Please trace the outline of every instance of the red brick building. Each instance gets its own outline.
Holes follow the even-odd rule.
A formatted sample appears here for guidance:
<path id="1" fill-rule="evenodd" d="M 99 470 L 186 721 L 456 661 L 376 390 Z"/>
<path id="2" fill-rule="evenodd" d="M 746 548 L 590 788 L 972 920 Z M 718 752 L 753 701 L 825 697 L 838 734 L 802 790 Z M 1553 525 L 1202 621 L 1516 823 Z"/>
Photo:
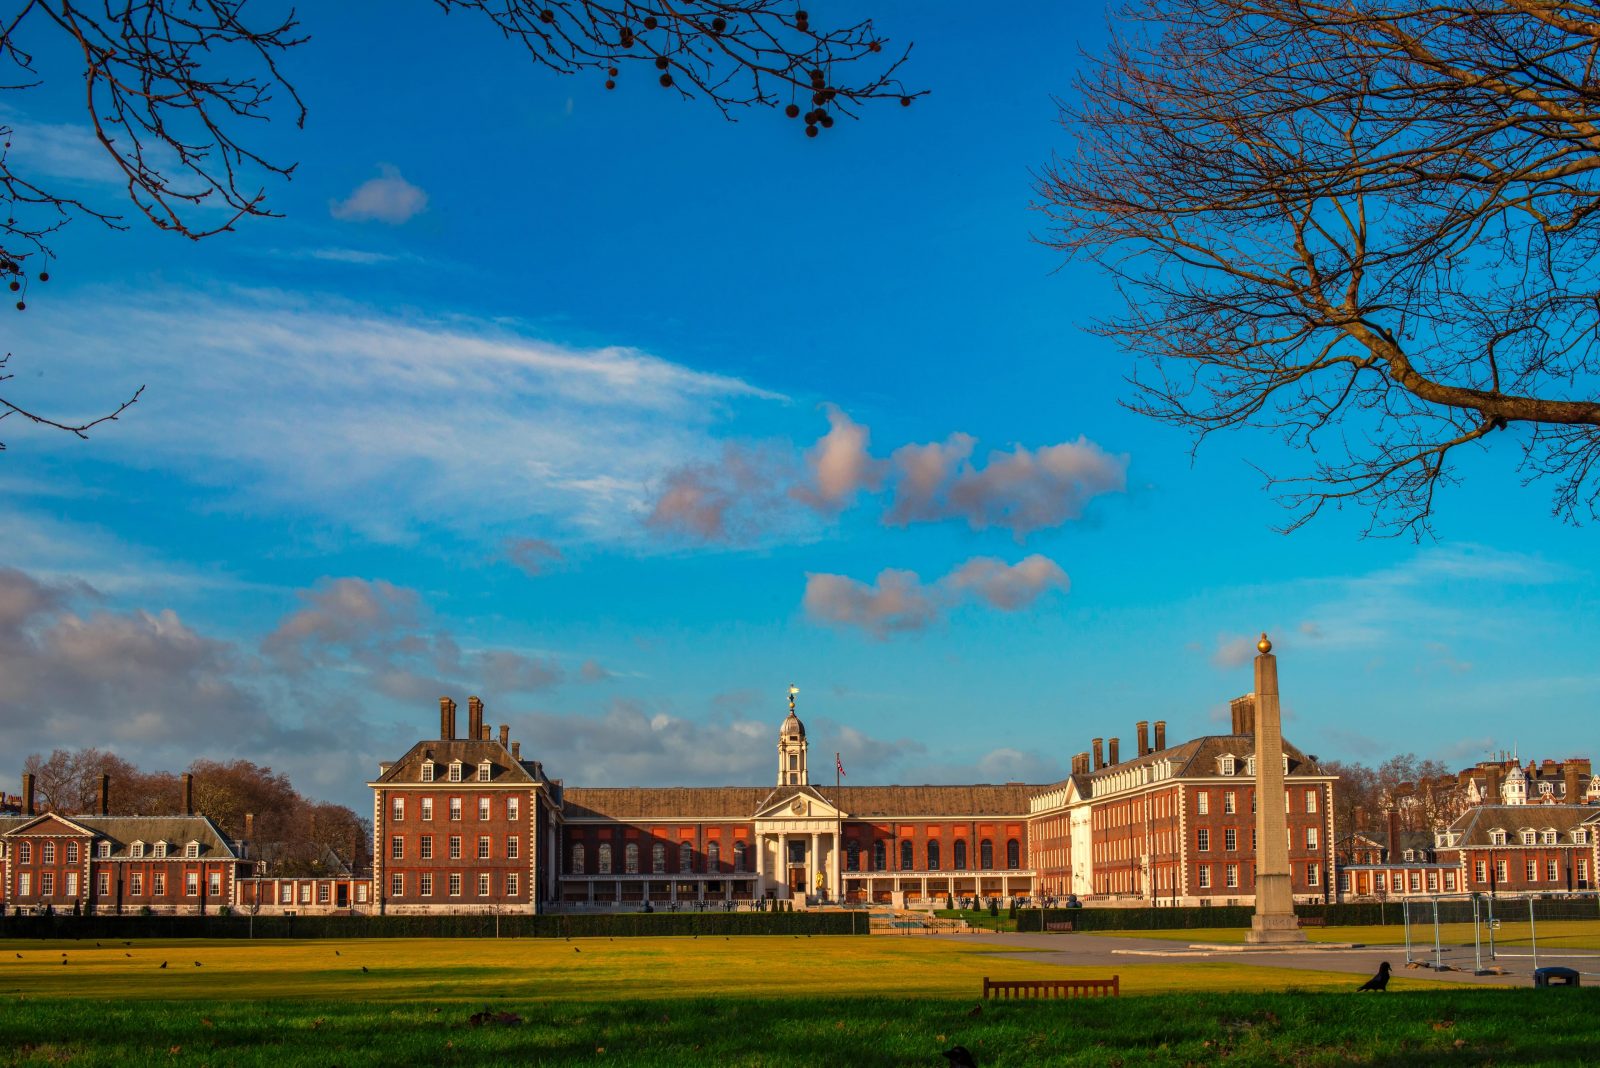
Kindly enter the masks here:
<path id="1" fill-rule="evenodd" d="M 1463 891 L 1480 893 L 1555 893 L 1594 889 L 1599 855 L 1596 842 L 1600 827 L 1600 808 L 1587 805 L 1540 804 L 1536 805 L 1485 805 L 1473 808 L 1437 835 L 1438 859 L 1459 869 Z"/>

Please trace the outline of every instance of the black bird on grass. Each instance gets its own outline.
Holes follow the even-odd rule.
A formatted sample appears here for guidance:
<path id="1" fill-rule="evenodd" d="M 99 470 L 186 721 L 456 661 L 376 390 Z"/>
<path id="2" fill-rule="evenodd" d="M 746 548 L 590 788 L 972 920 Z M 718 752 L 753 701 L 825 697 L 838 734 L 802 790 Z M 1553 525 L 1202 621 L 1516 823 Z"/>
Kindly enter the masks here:
<path id="1" fill-rule="evenodd" d="M 574 948 L 574 952 L 577 953 L 581 953 L 581 949 L 580 948 L 575 946 Z"/>
<path id="2" fill-rule="evenodd" d="M 63 957 L 64 958 L 60 961 L 62 965 L 66 965 L 68 962 L 67 958 Z"/>
<path id="3" fill-rule="evenodd" d="M 336 956 L 341 956 L 342 954 L 336 948 L 335 953 Z"/>
<path id="4" fill-rule="evenodd" d="M 965 1046 L 957 1045 L 940 1053 L 946 1058 L 951 1068 L 977 1068 L 974 1056 Z"/>
<path id="5" fill-rule="evenodd" d="M 165 969 L 169 966 L 167 961 L 163 961 L 158 968 Z"/>
<path id="6" fill-rule="evenodd" d="M 363 965 L 361 969 L 364 974 L 370 973 L 368 967 Z"/>
<path id="7" fill-rule="evenodd" d="M 201 967 L 202 963 L 198 961 L 194 961 L 196 962 L 193 962 L 195 967 Z"/>
<path id="8" fill-rule="evenodd" d="M 1357 992 L 1366 991 L 1385 991 L 1390 979 L 1391 967 L 1389 961 L 1382 961 L 1376 974 L 1359 988 Z"/>

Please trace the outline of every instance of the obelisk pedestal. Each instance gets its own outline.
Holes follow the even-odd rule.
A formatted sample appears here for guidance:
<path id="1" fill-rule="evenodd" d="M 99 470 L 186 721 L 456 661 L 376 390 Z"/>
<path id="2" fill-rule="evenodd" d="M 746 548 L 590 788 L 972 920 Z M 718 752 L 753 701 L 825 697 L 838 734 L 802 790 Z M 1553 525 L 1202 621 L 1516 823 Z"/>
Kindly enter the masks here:
<path id="1" fill-rule="evenodd" d="M 1253 944 L 1305 943 L 1306 939 L 1293 910 L 1292 884 L 1289 866 L 1280 702 L 1275 657 L 1271 655 L 1271 644 L 1264 632 L 1258 644 L 1259 655 L 1254 662 L 1256 709 L 1254 723 L 1255 759 L 1256 839 L 1255 912 L 1246 942 Z"/>

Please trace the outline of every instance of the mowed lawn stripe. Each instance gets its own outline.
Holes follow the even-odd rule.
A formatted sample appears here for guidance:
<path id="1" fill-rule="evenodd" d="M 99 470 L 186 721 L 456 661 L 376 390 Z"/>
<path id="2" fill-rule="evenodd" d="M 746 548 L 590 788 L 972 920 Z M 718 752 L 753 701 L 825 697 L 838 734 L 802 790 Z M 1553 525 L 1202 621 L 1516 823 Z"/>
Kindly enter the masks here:
<path id="1" fill-rule="evenodd" d="M 327 941 L 172 941 L 94 946 L 75 941 L 0 942 L 0 995 L 100 999 L 197 999 L 354 998 L 370 1001 L 506 998 L 567 1000 L 793 996 L 797 977 L 804 977 L 804 989 L 833 996 L 977 998 L 983 978 L 1097 978 L 1119 973 L 1124 993 L 1347 988 L 1354 983 L 1349 974 L 1252 966 L 1233 962 L 1193 961 L 1087 966 L 1055 966 L 1028 952 L 946 938 L 816 937 L 763 936 L 728 939 L 657 938 L 554 940 L 411 939 Z M 1423 980 L 1397 978 L 1396 987 L 1432 985 Z"/>

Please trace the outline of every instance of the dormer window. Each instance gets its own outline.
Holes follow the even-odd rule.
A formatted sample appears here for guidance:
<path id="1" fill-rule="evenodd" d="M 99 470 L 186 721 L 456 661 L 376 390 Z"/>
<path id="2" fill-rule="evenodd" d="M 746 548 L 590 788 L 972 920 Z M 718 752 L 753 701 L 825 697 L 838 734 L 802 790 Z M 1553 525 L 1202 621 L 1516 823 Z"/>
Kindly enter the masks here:
<path id="1" fill-rule="evenodd" d="M 110 858 L 112 849 L 110 841 L 102 840 L 96 843 L 96 857 L 100 859 Z"/>
<path id="2" fill-rule="evenodd" d="M 483 761 L 478 765 L 477 774 L 477 781 L 482 782 L 489 782 L 492 774 L 492 764 L 488 761 Z"/>
<path id="3" fill-rule="evenodd" d="M 188 859 L 197 859 L 199 855 L 199 843 L 196 841 L 192 841 L 185 846 L 185 857 Z"/>
<path id="4" fill-rule="evenodd" d="M 164 859 L 167 855 L 167 843 L 163 841 L 158 841 L 154 847 L 154 856 L 158 859 Z"/>
<path id="5" fill-rule="evenodd" d="M 454 783 L 458 783 L 462 781 L 463 764 L 458 760 L 453 762 L 449 765 L 448 776 L 448 781 Z"/>
<path id="6" fill-rule="evenodd" d="M 130 848 L 130 855 L 135 859 L 142 859 L 145 855 L 145 844 L 141 841 L 135 841 Z"/>
<path id="7" fill-rule="evenodd" d="M 1574 829 L 1572 832 L 1572 837 L 1574 844 L 1582 845 L 1587 844 L 1589 840 L 1587 831 L 1583 829 Z"/>
<path id="8" fill-rule="evenodd" d="M 1537 836 L 1535 831 L 1531 829 L 1523 829 L 1520 833 L 1520 838 L 1521 844 L 1529 845 L 1535 844 Z"/>
<path id="9" fill-rule="evenodd" d="M 1234 775 L 1236 771 L 1236 759 L 1231 755 L 1225 755 L 1219 759 L 1219 773 L 1226 776 Z"/>
<path id="10" fill-rule="evenodd" d="M 1256 759 L 1253 755 L 1247 759 L 1245 773 L 1247 776 L 1254 777 L 1256 773 Z"/>
<path id="11" fill-rule="evenodd" d="M 421 782 L 430 783 L 435 780 L 435 765 L 433 761 L 429 760 L 425 760 L 421 766 Z"/>
<path id="12" fill-rule="evenodd" d="M 1557 832 L 1553 829 L 1547 829 L 1542 832 L 1541 840 L 1543 844 L 1552 845 L 1557 843 Z"/>
<path id="13" fill-rule="evenodd" d="M 1490 837 L 1490 844 L 1497 846 L 1505 845 L 1507 841 L 1506 831 L 1497 829 L 1491 832 Z"/>
<path id="14" fill-rule="evenodd" d="M 1407 862 L 1414 862 L 1416 859 L 1416 851 L 1413 849 L 1408 849 L 1404 851 L 1404 860 Z"/>

